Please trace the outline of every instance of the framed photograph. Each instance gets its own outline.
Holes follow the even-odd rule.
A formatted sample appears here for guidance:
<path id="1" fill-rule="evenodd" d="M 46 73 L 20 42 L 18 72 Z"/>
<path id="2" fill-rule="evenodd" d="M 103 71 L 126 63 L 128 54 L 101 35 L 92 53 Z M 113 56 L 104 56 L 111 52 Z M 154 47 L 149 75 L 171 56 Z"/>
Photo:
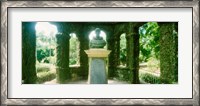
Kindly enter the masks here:
<path id="1" fill-rule="evenodd" d="M 2 1 L 1 4 L 1 96 L 1 105 L 66 105 L 70 104 L 77 105 L 199 105 L 199 1 L 103 1 Z"/>

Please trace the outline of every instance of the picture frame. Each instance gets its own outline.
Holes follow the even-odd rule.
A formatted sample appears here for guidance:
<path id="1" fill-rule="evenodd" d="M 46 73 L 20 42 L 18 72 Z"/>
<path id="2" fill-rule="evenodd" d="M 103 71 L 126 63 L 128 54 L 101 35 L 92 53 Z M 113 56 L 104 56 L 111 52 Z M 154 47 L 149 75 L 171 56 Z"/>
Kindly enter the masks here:
<path id="1" fill-rule="evenodd" d="M 199 105 L 199 1 L 100 1 L 95 1 L 2 1 L 1 4 L 1 70 L 2 68 L 1 75 L 1 105 L 58 105 L 113 105 Z M 8 17 L 8 8 L 21 8 L 27 8 L 67 8 L 71 7 L 76 8 L 97 8 L 95 7 L 104 8 L 142 8 L 180 8 L 192 8 L 192 26 L 193 24 L 192 30 L 193 34 L 192 43 L 192 66 L 192 72 L 193 76 L 192 85 L 192 98 L 136 98 L 97 98 L 99 99 L 93 98 L 61 98 L 63 99 L 57 98 L 8 98 L 8 91 L 9 87 L 8 78 L 8 63 L 9 58 L 8 55 L 8 32 L 9 34 L 8 25 L 9 24 Z"/>

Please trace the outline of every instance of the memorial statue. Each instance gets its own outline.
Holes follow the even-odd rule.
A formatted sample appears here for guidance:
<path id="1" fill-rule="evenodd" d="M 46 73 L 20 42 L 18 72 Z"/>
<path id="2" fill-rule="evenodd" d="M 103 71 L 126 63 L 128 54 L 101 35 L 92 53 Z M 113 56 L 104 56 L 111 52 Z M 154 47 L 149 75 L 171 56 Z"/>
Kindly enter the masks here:
<path id="1" fill-rule="evenodd" d="M 96 36 L 94 36 L 92 40 L 90 42 L 90 48 L 103 48 L 106 44 L 106 42 L 100 35 L 101 30 L 98 28 L 95 29 Z"/>

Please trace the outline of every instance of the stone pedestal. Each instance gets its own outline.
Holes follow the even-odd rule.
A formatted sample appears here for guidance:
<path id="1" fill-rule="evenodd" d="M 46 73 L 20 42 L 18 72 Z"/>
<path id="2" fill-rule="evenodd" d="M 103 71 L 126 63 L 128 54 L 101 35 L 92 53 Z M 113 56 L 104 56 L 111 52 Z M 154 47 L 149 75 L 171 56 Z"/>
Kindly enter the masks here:
<path id="1" fill-rule="evenodd" d="M 88 83 L 91 84 L 106 84 L 108 83 L 107 79 L 106 68 L 106 61 L 105 61 L 108 56 L 110 52 L 109 50 L 103 49 L 91 49 L 89 50 L 85 50 L 85 51 L 88 56 L 90 61 L 89 62 L 89 70 Z"/>

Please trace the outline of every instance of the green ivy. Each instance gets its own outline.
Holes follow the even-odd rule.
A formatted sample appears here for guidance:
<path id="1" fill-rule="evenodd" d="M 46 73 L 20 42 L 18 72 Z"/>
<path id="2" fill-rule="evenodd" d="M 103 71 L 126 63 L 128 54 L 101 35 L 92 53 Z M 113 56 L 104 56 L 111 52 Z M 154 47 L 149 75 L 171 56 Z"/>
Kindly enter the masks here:
<path id="1" fill-rule="evenodd" d="M 170 83 L 174 82 L 178 82 L 178 35 L 176 31 L 175 30 L 175 23 L 162 23 L 160 29 L 161 36 L 160 43 L 161 47 L 160 50 L 160 62 L 161 76 L 162 80 L 166 82 L 166 81 Z"/>
<path id="2" fill-rule="evenodd" d="M 149 73 L 140 73 L 139 77 L 141 77 L 139 78 L 147 83 L 154 84 L 161 84 L 162 83 L 160 79 L 160 77 L 154 75 Z"/>
<path id="3" fill-rule="evenodd" d="M 122 81 L 126 81 L 130 83 L 131 83 L 131 82 L 133 78 L 133 72 L 131 71 L 127 68 L 118 68 L 116 74 L 115 78 Z"/>

